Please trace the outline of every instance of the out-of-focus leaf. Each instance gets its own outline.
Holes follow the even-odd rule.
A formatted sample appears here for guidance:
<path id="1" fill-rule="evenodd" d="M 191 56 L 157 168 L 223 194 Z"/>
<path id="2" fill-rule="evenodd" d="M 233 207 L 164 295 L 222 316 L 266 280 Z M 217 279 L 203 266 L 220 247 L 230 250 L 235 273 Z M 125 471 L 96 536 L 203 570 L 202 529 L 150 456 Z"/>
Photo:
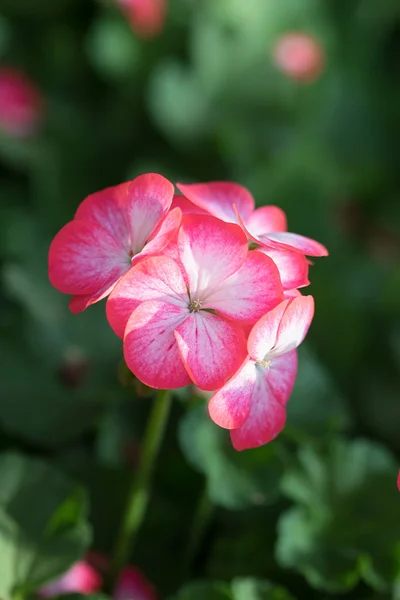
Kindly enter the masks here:
<path id="1" fill-rule="evenodd" d="M 186 584 L 177 594 L 168 600 L 231 600 L 229 585 L 221 582 L 203 582 L 199 581 Z"/>
<path id="2" fill-rule="evenodd" d="M 87 501 L 83 490 L 49 465 L 37 459 L 30 459 L 19 454 L 7 453 L 0 456 L 0 521 L 1 573 L 0 589 L 2 599 L 9 600 L 13 597 L 13 593 L 28 594 L 65 572 L 76 561 L 80 558 L 90 542 L 91 536 L 89 525 L 87 521 Z"/>
<path id="3" fill-rule="evenodd" d="M 284 589 L 267 581 L 250 578 L 234 579 L 232 583 L 233 600 L 294 600 L 294 598 Z"/>
<path id="4" fill-rule="evenodd" d="M 385 449 L 376 444 L 362 440 L 351 442 L 338 439 L 331 442 L 326 449 L 305 445 L 299 452 L 297 463 L 285 475 L 281 483 L 284 493 L 298 504 L 284 513 L 279 522 L 279 535 L 277 547 L 277 559 L 282 566 L 296 569 L 302 573 L 313 587 L 333 591 L 342 591 L 352 588 L 361 578 L 377 590 L 388 588 L 399 574 L 398 553 L 400 549 L 400 506 L 395 482 L 397 471 L 396 461 Z"/>
<path id="5" fill-rule="evenodd" d="M 212 422 L 203 405 L 188 411 L 181 421 L 179 432 L 180 444 L 183 452 L 192 465 L 206 476 L 209 497 L 215 503 L 230 509 L 242 509 L 253 505 L 267 505 L 275 501 L 278 495 L 278 485 L 283 467 L 275 452 L 275 448 L 273 444 L 243 453 L 239 453 L 232 448 L 228 432 L 220 428 Z"/>

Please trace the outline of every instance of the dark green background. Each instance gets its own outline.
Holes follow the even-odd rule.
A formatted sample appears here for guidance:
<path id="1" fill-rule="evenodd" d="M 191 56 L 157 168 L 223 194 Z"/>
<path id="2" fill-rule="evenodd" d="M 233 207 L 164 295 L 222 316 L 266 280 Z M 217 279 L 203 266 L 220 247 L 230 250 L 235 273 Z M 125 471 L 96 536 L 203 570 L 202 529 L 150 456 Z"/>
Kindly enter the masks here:
<path id="1" fill-rule="evenodd" d="M 109 555 L 139 451 L 140 439 L 151 401 L 121 367 L 121 346 L 106 323 L 103 302 L 76 316 L 68 314 L 68 299 L 52 289 L 47 279 L 47 249 L 52 238 L 87 194 L 152 170 L 175 181 L 234 180 L 249 187 L 258 205 L 277 204 L 287 212 L 290 230 L 318 239 L 330 249 L 329 259 L 317 259 L 310 273 L 316 304 L 316 317 L 300 356 L 300 371 L 284 433 L 270 447 L 239 454 L 231 451 L 227 435 L 209 422 L 187 389 L 177 396 L 157 471 L 153 498 L 131 562 L 142 568 L 165 598 L 285 599 L 284 592 L 256 584 L 229 583 L 236 577 L 267 579 L 287 588 L 297 600 L 325 599 L 336 595 L 361 600 L 395 600 L 400 570 L 400 497 L 395 486 L 400 452 L 400 190 L 399 186 L 400 4 L 392 0 L 170 0 L 166 27 L 158 39 L 141 41 L 112 4 L 83 0 L 0 0 L 0 62 L 23 69 L 41 90 L 45 105 L 44 123 L 36 138 L 24 141 L 0 136 L 0 233 L 1 285 L 0 308 L 0 444 L 2 451 L 23 454 L 0 457 L 1 489 L 14 474 L 20 490 L 11 505 L 0 498 L 0 550 L 13 565 L 17 525 L 36 550 L 45 575 L 28 570 L 9 583 L 0 568 L 0 596 L 7 600 L 13 586 L 30 593 L 37 583 L 68 567 L 88 543 L 88 522 L 73 483 L 62 496 L 57 480 L 63 474 L 82 484 L 89 494 L 93 547 Z M 286 79 L 272 64 L 271 53 L 277 37 L 295 29 L 317 36 L 326 51 L 326 68 L 319 80 L 306 86 Z M 42 550 L 39 523 L 28 523 L 32 504 L 48 507 L 47 519 L 70 493 L 69 509 L 57 508 L 79 543 L 58 540 L 48 553 Z M 217 586 L 176 594 L 185 581 L 203 578 L 228 582 Z M 30 505 L 20 512 L 26 481 L 20 461 L 33 477 Z M 61 558 L 47 568 L 49 556 Z M 45 460 L 52 468 L 30 461 Z M 203 510 L 194 515 L 201 497 Z"/>

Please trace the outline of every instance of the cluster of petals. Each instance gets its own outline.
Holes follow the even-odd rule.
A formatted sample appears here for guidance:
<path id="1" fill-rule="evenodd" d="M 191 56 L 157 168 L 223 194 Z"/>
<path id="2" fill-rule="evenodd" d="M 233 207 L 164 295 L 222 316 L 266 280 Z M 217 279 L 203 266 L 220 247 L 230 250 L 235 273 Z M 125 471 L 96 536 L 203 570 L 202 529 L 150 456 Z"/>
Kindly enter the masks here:
<path id="1" fill-rule="evenodd" d="M 67 572 L 57 579 L 43 587 L 38 591 L 38 595 L 43 598 L 72 594 L 78 594 L 87 595 L 95 593 L 101 590 L 103 583 L 103 578 L 90 562 L 83 560 L 74 564 Z M 154 587 L 137 567 L 131 566 L 127 566 L 122 570 L 117 579 L 112 595 L 112 600 L 157 600 L 158 596 Z"/>
<path id="2" fill-rule="evenodd" d="M 0 70 L 0 129 L 11 136 L 18 137 L 27 137 L 35 133 L 37 129 L 42 115 L 43 105 L 41 94 L 32 81 L 22 72 L 16 68 L 8 67 L 2 67 Z"/>
<path id="3" fill-rule="evenodd" d="M 286 33 L 279 38 L 276 43 L 273 50 L 273 59 L 276 67 L 288 77 L 302 83 L 309 83 L 316 80 L 324 70 L 325 62 L 324 50 L 320 42 L 315 38 L 307 33 L 294 31 Z"/>
<path id="4" fill-rule="evenodd" d="M 325 256 L 328 252 L 319 242 L 287 231 L 286 216 L 280 208 L 271 206 L 256 209 L 254 199 L 248 190 L 235 183 L 217 182 L 176 186 L 183 195 L 174 194 L 174 185 L 159 174 L 145 174 L 134 180 L 94 194 L 85 199 L 79 207 L 73 220 L 63 227 L 51 244 L 49 255 L 49 277 L 53 285 L 62 292 L 73 295 L 69 308 L 76 313 L 108 295 L 106 314 L 113 331 L 122 339 L 126 365 L 143 384 L 158 389 L 175 389 L 192 383 L 206 391 L 218 390 L 210 404 L 210 415 L 216 423 L 231 430 L 232 441 L 237 450 L 263 444 L 274 438 L 284 425 L 286 404 L 293 386 L 297 366 L 295 349 L 302 340 L 311 322 L 314 307 L 312 297 L 303 297 L 298 289 L 308 285 L 309 256 Z M 264 333 L 266 338 L 256 351 L 253 345 Z"/>
<path id="5" fill-rule="evenodd" d="M 130 23 L 133 30 L 139 37 L 148 38 L 155 37 L 163 31 L 166 16 L 167 6 L 166 0 L 117 0 L 123 12 Z"/>

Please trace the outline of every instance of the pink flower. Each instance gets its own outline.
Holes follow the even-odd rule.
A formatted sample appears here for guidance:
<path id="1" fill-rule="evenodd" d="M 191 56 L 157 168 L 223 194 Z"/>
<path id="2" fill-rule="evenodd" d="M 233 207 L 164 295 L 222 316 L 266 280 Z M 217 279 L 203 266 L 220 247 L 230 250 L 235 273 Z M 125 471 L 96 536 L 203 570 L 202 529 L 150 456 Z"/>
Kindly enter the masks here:
<path id="1" fill-rule="evenodd" d="M 162 30 L 164 26 L 166 15 L 166 0 L 117 0 L 126 16 L 130 22 L 133 29 L 138 36 L 145 38 L 153 37 L 159 34 Z"/>
<path id="2" fill-rule="evenodd" d="M 235 449 L 240 450 L 257 447 L 266 444 L 275 438 L 284 427 L 286 416 L 285 406 L 292 391 L 297 370 L 297 354 L 296 349 L 304 339 L 312 320 L 314 312 L 314 303 L 312 295 L 285 300 L 256 323 L 249 336 L 247 345 L 248 355 L 239 369 L 227 383 L 214 395 L 209 404 L 209 412 L 213 421 L 220 426 L 231 430 L 231 440 Z"/>
<path id="3" fill-rule="evenodd" d="M 84 561 L 79 561 L 72 566 L 65 574 L 58 579 L 48 584 L 42 588 L 38 592 L 41 597 L 50 597 L 58 595 L 74 593 L 89 594 L 99 591 L 102 585 L 102 580 L 100 576 L 94 568 Z"/>
<path id="4" fill-rule="evenodd" d="M 277 67 L 286 75 L 291 78 L 301 82 L 311 82 L 317 79 L 321 74 L 325 65 L 325 60 L 324 51 L 322 45 L 312 36 L 302 32 L 291 32 L 284 35 L 278 40 L 273 50 L 273 59 Z"/>
<path id="5" fill-rule="evenodd" d="M 74 295 L 69 306 L 72 312 L 77 313 L 108 295 L 118 281 L 132 266 L 145 257 L 159 253 L 176 233 L 181 221 L 181 213 L 178 208 L 168 213 L 174 195 L 174 185 L 162 176 L 157 174 L 144 174 L 129 182 L 92 194 L 81 203 L 73 219 L 60 230 L 51 243 L 49 254 L 49 278 L 53 286 L 63 293 Z"/>
<path id="6" fill-rule="evenodd" d="M 42 100 L 41 95 L 34 85 L 25 74 L 16 69 L 4 67 L 0 69 L 0 129 L 13 136 L 26 137 L 36 132 L 42 113 Z"/>
<path id="7" fill-rule="evenodd" d="M 221 386 L 237 369 L 246 355 L 246 344 L 242 326 L 253 323 L 282 300 L 283 292 L 277 268 L 270 258 L 258 252 L 249 252 L 246 236 L 237 225 L 225 223 L 208 215 L 184 215 L 177 239 L 176 251 L 180 264 L 168 256 L 153 257 L 138 263 L 117 285 L 107 301 L 107 316 L 110 324 L 119 337 L 124 336 L 124 353 L 126 363 L 137 378 L 150 387 L 168 389 L 185 386 L 192 381 L 202 389 L 213 390 Z"/>
<path id="8" fill-rule="evenodd" d="M 113 595 L 113 600 L 157 600 L 158 597 L 154 588 L 150 582 L 146 579 L 139 569 L 132 567 L 126 567 L 119 576 Z"/>

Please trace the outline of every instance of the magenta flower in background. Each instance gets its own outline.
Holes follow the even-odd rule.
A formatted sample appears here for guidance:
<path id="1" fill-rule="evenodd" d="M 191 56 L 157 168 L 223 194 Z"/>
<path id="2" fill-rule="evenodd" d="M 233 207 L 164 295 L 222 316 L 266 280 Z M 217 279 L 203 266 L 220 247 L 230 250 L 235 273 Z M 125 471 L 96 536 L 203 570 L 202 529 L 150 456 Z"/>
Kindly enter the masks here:
<path id="1" fill-rule="evenodd" d="M 117 0 L 117 1 L 130 23 L 134 31 L 139 37 L 148 38 L 155 37 L 163 31 L 167 10 L 167 0 Z"/>
<path id="2" fill-rule="evenodd" d="M 113 600 L 158 600 L 158 596 L 154 587 L 145 577 L 141 571 L 135 567 L 129 566 L 124 569 L 119 575 L 113 594 Z"/>
<path id="3" fill-rule="evenodd" d="M 59 595 L 75 593 L 86 594 L 90 594 L 99 591 L 102 585 L 102 578 L 94 568 L 87 561 L 79 561 L 72 566 L 66 573 L 56 580 L 41 588 L 38 593 L 42 597 L 50 597 Z"/>
<path id="4" fill-rule="evenodd" d="M 11 136 L 20 137 L 28 137 L 32 135 L 37 131 L 43 111 L 43 100 L 41 94 L 32 81 L 24 73 L 13 67 L 0 67 L 0 129 Z"/>
<path id="5" fill-rule="evenodd" d="M 292 391 L 297 371 L 297 354 L 296 349 L 304 339 L 312 320 L 314 312 L 314 301 L 311 295 L 284 301 L 258 321 L 250 332 L 247 345 L 248 355 L 238 371 L 233 376 L 211 399 L 209 405 L 209 413 L 214 422 L 223 427 L 231 430 L 231 439 L 235 449 L 242 450 L 266 444 L 275 438 L 283 428 L 286 420 L 286 404 Z"/>
<path id="6" fill-rule="evenodd" d="M 180 224 L 181 216 L 180 210 L 176 209 L 168 213 L 174 194 L 174 185 L 162 176 L 152 173 L 141 175 L 132 181 L 92 194 L 80 204 L 73 220 L 66 224 L 53 239 L 49 252 L 49 278 L 53 286 L 61 292 L 74 295 L 69 306 L 72 312 L 77 313 L 108 295 L 118 281 L 133 265 L 146 256 L 157 254 L 165 247 L 176 232 Z"/>
<path id="7" fill-rule="evenodd" d="M 138 264 L 118 284 L 107 302 L 107 315 L 110 325 L 119 336 L 124 336 L 124 354 L 127 365 L 142 382 L 152 387 L 169 389 L 184 386 L 192 381 L 203 389 L 213 390 L 222 385 L 238 368 L 246 353 L 246 343 L 242 327 L 253 323 L 282 300 L 283 292 L 277 267 L 270 258 L 260 253 L 248 252 L 247 238 L 239 226 L 223 222 L 211 216 L 185 215 L 178 235 L 177 250 L 183 270 L 177 262 L 166 256 L 151 258 Z"/>
<path id="8" fill-rule="evenodd" d="M 323 71 L 325 66 L 325 58 L 323 46 L 317 39 L 310 35 L 303 32 L 290 32 L 283 35 L 276 43 L 273 49 L 273 60 L 277 68 L 290 78 L 304 83 L 308 83 L 317 79 Z"/>

